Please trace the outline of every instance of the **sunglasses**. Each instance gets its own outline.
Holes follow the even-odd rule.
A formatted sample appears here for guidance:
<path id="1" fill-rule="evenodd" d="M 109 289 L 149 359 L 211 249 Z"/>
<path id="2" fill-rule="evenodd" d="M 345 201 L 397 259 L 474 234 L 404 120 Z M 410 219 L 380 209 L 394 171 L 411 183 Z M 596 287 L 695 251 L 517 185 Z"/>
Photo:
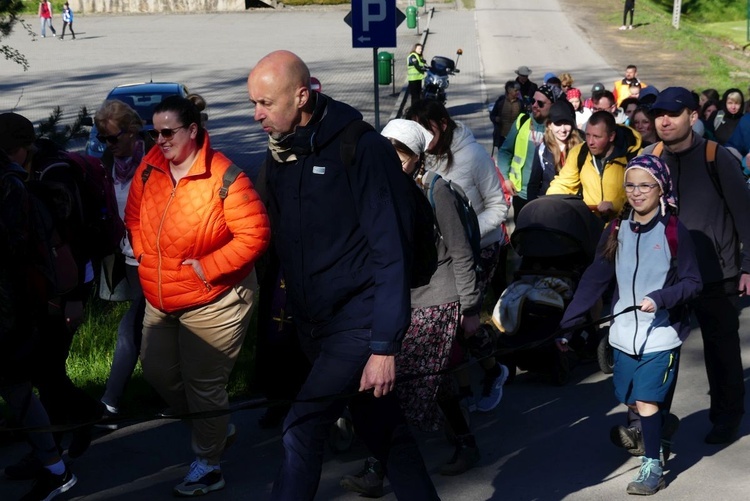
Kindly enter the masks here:
<path id="1" fill-rule="evenodd" d="M 545 107 L 547 103 L 545 101 L 539 100 L 535 100 L 534 102 L 536 103 L 539 108 L 543 108 Z"/>
<path id="2" fill-rule="evenodd" d="M 107 143 L 114 144 L 118 141 L 120 136 L 126 131 L 122 130 L 116 135 L 108 135 L 98 134 L 96 135 L 96 139 L 101 143 Z"/>
<path id="3" fill-rule="evenodd" d="M 177 130 L 185 128 L 185 126 L 180 126 L 173 128 L 165 128 L 160 130 L 154 129 L 148 131 L 149 135 L 153 140 L 157 140 L 160 134 L 164 139 L 168 140 L 172 138 Z"/>

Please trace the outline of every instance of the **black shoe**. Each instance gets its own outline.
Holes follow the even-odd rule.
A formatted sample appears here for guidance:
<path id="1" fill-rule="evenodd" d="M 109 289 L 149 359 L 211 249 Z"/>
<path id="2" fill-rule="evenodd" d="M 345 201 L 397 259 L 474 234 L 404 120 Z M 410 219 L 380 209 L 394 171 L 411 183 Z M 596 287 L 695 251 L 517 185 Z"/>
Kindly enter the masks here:
<path id="1" fill-rule="evenodd" d="M 470 469 L 479 462 L 481 457 L 473 435 L 465 435 L 457 437 L 458 443 L 452 457 L 440 470 L 440 475 L 450 476 L 454 476 L 462 474 Z"/>
<path id="2" fill-rule="evenodd" d="M 633 427 L 627 427 L 620 425 L 613 427 L 610 431 L 610 438 L 613 444 L 619 447 L 624 448 L 633 456 L 643 456 L 645 453 L 645 448 L 642 434 L 640 429 Z"/>
<path id="3" fill-rule="evenodd" d="M 715 424 L 710 432 L 705 436 L 705 443 L 710 444 L 727 444 L 735 441 L 738 437 L 739 425 L 731 424 Z"/>
<path id="4" fill-rule="evenodd" d="M 44 467 L 40 475 L 30 491 L 26 495 L 21 498 L 21 501 L 47 501 L 52 499 L 58 495 L 67 491 L 76 484 L 77 478 L 70 471 L 66 466 L 65 472 L 60 475 L 55 475 Z"/>
<path id="5" fill-rule="evenodd" d="M 35 456 L 33 452 L 31 452 L 22 457 L 20 461 L 12 465 L 7 466 L 4 471 L 6 477 L 12 480 L 26 480 L 36 478 L 42 473 L 43 466 L 40 460 Z"/>
<path id="6" fill-rule="evenodd" d="M 354 475 L 345 475 L 340 480 L 340 486 L 348 491 L 355 492 L 367 497 L 378 498 L 383 496 L 383 480 L 385 476 L 382 465 L 377 459 L 370 457 L 365 460 L 363 470 Z"/>
<path id="7" fill-rule="evenodd" d="M 68 455 L 71 459 L 75 459 L 81 457 L 91 445 L 93 425 L 85 425 L 75 429 L 72 433 L 72 438 L 68 450 Z"/>

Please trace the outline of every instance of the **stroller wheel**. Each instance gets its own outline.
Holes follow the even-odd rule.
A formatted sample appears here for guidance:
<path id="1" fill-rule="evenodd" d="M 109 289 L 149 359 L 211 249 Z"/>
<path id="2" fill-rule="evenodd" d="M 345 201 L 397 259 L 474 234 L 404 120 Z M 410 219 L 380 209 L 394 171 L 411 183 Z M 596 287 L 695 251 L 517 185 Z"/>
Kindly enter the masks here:
<path id="1" fill-rule="evenodd" d="M 599 343 L 597 351 L 597 361 L 602 372 L 606 374 L 610 374 L 613 372 L 614 362 L 614 351 L 608 340 L 608 333 L 604 334 Z"/>

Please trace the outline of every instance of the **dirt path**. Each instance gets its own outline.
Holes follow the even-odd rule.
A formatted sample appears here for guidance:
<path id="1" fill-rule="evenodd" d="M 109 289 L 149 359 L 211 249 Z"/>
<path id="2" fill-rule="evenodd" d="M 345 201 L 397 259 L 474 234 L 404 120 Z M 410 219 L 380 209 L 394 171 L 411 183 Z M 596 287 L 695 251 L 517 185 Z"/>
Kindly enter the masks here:
<path id="1" fill-rule="evenodd" d="M 639 77 L 660 89 L 674 85 L 684 86 L 690 89 L 702 89 L 708 86 L 700 72 L 700 61 L 696 61 L 688 55 L 665 44 L 652 34 L 661 30 L 674 29 L 670 26 L 655 26 L 650 24 L 649 19 L 640 14 L 636 5 L 635 18 L 635 30 L 618 31 L 619 24 L 609 24 L 603 19 L 604 13 L 615 12 L 621 15 L 623 7 L 623 0 L 560 0 L 561 4 L 581 32 L 602 57 L 614 67 L 623 69 L 630 64 L 637 64 Z M 744 90 L 750 79 L 750 59 L 739 51 L 725 46 L 718 41 L 706 40 L 716 46 L 715 51 L 727 59 L 729 63 L 746 71 L 739 73 L 737 85 Z M 639 36 L 644 30 L 649 30 L 649 36 Z"/>

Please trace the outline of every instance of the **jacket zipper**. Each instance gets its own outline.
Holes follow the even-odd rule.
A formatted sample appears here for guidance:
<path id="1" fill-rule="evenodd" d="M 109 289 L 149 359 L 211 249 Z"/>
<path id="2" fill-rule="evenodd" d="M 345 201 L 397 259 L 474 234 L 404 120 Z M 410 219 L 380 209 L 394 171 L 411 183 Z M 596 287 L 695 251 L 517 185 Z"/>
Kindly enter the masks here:
<path id="1" fill-rule="evenodd" d="M 157 271 L 157 286 L 160 308 L 164 308 L 162 289 L 162 264 L 161 241 L 161 235 L 166 215 L 171 204 L 174 199 L 177 186 L 175 185 L 170 193 L 170 197 L 166 205 L 161 218 L 157 233 L 156 243 L 158 260 Z"/>
<path id="2" fill-rule="evenodd" d="M 636 305 L 636 296 L 635 291 L 636 283 L 636 279 L 639 267 L 640 256 L 639 251 L 641 234 L 640 233 L 640 227 L 639 225 L 636 240 L 635 265 L 635 269 L 633 273 L 632 281 L 631 290 L 633 301 L 633 305 Z M 633 337 L 633 351 L 635 356 L 640 356 L 636 348 L 636 341 L 639 328 L 638 318 L 637 316 L 638 308 L 633 313 L 635 321 L 635 329 Z"/>

